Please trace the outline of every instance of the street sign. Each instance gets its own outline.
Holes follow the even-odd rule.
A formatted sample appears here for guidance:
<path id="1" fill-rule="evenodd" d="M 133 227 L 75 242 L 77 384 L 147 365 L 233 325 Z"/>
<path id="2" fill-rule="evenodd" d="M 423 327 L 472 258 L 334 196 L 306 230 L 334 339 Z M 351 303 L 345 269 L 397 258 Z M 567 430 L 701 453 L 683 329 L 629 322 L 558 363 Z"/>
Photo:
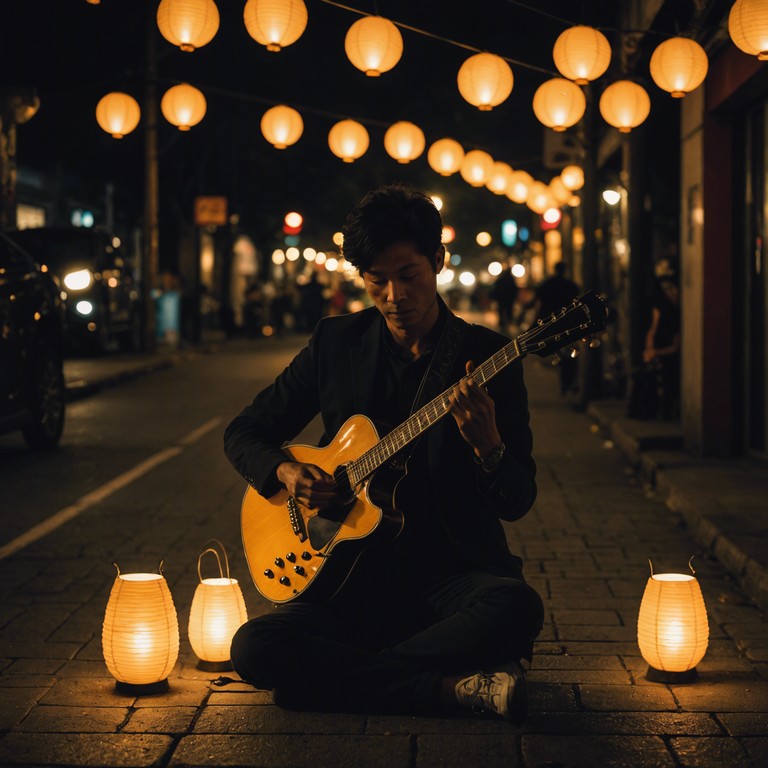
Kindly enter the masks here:
<path id="1" fill-rule="evenodd" d="M 227 198 L 223 196 L 201 196 L 195 198 L 194 205 L 194 221 L 197 226 L 206 226 L 210 225 L 221 226 L 226 225 L 228 220 L 227 211 Z"/>

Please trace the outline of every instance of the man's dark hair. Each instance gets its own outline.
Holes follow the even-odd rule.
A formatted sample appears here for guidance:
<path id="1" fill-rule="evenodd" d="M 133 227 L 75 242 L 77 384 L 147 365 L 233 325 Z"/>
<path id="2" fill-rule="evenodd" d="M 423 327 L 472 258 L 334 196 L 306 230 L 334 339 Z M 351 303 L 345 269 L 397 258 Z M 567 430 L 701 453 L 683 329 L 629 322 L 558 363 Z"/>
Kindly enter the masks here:
<path id="1" fill-rule="evenodd" d="M 368 270 L 374 260 L 381 252 L 395 243 L 409 242 L 434 265 L 434 258 L 441 246 L 442 234 L 442 219 L 432 200 L 424 193 L 414 188 L 399 183 L 380 187 L 368 193 L 347 216 L 343 231 L 343 255 L 361 274 Z"/>

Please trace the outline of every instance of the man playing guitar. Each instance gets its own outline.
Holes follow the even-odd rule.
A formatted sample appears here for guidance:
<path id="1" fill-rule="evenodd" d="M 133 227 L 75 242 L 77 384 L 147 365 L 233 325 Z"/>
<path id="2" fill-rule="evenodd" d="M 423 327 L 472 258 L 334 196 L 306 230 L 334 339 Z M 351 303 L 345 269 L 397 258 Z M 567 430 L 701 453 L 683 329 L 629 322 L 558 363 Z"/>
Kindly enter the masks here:
<path id="1" fill-rule="evenodd" d="M 343 256 L 360 271 L 373 306 L 360 312 L 321 319 L 307 344 L 281 375 L 229 424 L 224 438 L 227 455 L 266 514 L 276 493 L 288 500 L 298 556 L 291 569 L 282 554 L 267 564 L 249 561 L 276 607 L 241 627 L 232 643 L 232 662 L 240 677 L 261 689 L 274 690 L 276 704 L 291 708 L 426 713 L 450 706 L 492 713 L 516 724 L 523 723 L 528 709 L 522 660 L 530 661 L 533 642 L 543 626 L 542 600 L 523 578 L 521 560 L 509 552 L 501 520 L 516 521 L 529 511 L 537 495 L 526 389 L 519 359 L 479 379 L 475 367 L 510 343 L 509 339 L 480 325 L 469 325 L 454 315 L 437 294 L 437 276 L 444 264 L 441 216 L 428 196 L 405 186 L 387 185 L 367 194 L 346 219 Z M 355 414 L 372 423 L 383 446 L 401 423 L 444 389 L 447 417 L 432 425 L 369 476 L 357 468 L 341 474 L 285 451 L 285 444 L 321 413 L 325 446 L 335 434 L 340 451 L 349 451 L 346 426 Z M 334 592 L 318 594 L 325 572 L 344 559 L 331 548 L 360 504 L 394 525 L 395 536 L 375 537 L 355 555 Z M 243 531 L 246 546 L 261 517 L 244 505 Z M 318 592 L 297 586 L 316 573 Z M 392 489 L 386 488 L 385 476 L 395 476 Z M 295 521 L 303 509 L 309 522 Z"/>

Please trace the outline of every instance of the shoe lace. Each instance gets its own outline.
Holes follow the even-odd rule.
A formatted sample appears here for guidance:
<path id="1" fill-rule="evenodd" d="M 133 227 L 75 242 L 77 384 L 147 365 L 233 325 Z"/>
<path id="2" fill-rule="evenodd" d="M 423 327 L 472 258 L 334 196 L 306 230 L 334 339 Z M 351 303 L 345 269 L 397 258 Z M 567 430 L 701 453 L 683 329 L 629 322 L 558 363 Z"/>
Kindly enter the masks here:
<path id="1" fill-rule="evenodd" d="M 476 675 L 465 684 L 468 695 L 468 704 L 474 712 L 497 711 L 497 707 L 494 704 L 493 698 L 495 694 L 493 690 L 496 684 L 492 675 L 483 673 Z"/>

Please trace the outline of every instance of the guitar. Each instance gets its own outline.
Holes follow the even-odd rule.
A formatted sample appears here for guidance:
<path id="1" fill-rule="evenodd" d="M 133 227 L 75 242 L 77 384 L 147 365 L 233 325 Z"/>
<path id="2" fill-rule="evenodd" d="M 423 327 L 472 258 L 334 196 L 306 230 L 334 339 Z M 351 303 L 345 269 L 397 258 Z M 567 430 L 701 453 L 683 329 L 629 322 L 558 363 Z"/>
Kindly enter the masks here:
<path id="1" fill-rule="evenodd" d="M 406 471 L 390 459 L 448 413 L 453 385 L 409 417 L 406 421 L 380 439 L 372 422 L 361 414 L 349 418 L 328 445 L 321 448 L 305 445 L 291 445 L 283 449 L 291 460 L 318 465 L 335 478 L 340 502 L 322 510 L 304 508 L 284 489 L 266 499 L 249 485 L 245 493 L 241 510 L 241 533 L 249 570 L 258 592 L 273 603 L 284 603 L 299 598 L 314 599 L 331 596 L 341 587 L 361 553 L 374 543 L 395 538 L 403 527 L 403 517 L 394 502 L 396 488 Z M 471 375 L 481 386 L 514 361 L 530 353 L 544 356 L 602 329 L 608 312 L 602 299 L 590 292 L 508 343 L 475 369 Z"/>

